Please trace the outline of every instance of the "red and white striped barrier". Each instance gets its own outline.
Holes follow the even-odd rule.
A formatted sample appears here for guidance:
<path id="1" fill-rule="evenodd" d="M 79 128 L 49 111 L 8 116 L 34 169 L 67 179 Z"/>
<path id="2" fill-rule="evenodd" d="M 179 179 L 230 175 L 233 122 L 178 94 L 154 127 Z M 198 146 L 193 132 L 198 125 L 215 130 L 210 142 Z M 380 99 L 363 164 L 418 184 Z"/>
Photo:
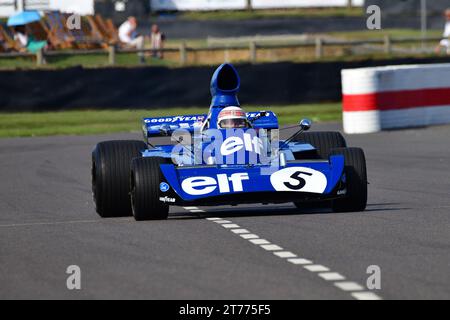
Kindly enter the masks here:
<path id="1" fill-rule="evenodd" d="M 416 65 L 350 69 L 342 71 L 343 99 L 343 117 L 344 131 L 349 134 L 370 133 L 376 132 L 386 129 L 390 129 L 425 126 L 450 123 L 450 64 L 433 64 L 431 65 Z"/>

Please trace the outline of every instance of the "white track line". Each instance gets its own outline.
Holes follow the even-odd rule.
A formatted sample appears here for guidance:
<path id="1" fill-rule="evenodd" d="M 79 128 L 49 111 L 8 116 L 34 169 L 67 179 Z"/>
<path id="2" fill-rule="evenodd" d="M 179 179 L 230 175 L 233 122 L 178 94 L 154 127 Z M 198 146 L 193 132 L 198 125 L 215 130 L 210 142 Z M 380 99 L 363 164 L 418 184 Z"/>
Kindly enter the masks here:
<path id="1" fill-rule="evenodd" d="M 219 224 L 227 224 L 231 223 L 231 221 L 225 220 L 219 219 L 221 220 L 219 220 L 212 221 Z"/>
<path id="2" fill-rule="evenodd" d="M 355 282 L 337 282 L 336 284 L 335 282 L 335 286 L 344 291 L 361 291 L 365 289 L 362 286 Z"/>
<path id="3" fill-rule="evenodd" d="M 261 245 L 270 244 L 270 242 L 264 239 L 252 239 L 254 240 L 249 240 L 249 242 L 250 242 L 257 245 Z"/>
<path id="4" fill-rule="evenodd" d="M 252 239 L 256 239 L 259 238 L 257 235 L 253 234 L 241 234 L 243 235 L 239 235 L 244 239 L 248 240 Z"/>
<path id="5" fill-rule="evenodd" d="M 372 292 L 356 292 L 351 294 L 355 299 L 360 300 L 382 300 L 382 298 L 374 293 Z"/>
<path id="6" fill-rule="evenodd" d="M 288 259 L 288 263 L 289 262 L 295 265 L 305 265 L 312 264 L 312 261 L 306 259 L 300 258 L 297 258 L 293 259 Z"/>
<path id="7" fill-rule="evenodd" d="M 283 250 L 283 248 L 277 245 L 271 244 L 267 244 L 265 245 L 261 245 L 261 248 L 265 249 L 263 250 L 272 251 L 278 251 Z"/>
<path id="8" fill-rule="evenodd" d="M 338 273 L 334 272 L 329 272 L 325 273 L 319 273 L 319 275 L 317 275 L 327 281 L 338 281 L 345 280 L 345 277 Z"/>
<path id="9" fill-rule="evenodd" d="M 235 224 L 221 224 L 222 227 L 229 229 L 240 228 L 239 225 Z"/>
<path id="10" fill-rule="evenodd" d="M 304 266 L 305 269 L 311 272 L 326 272 L 330 271 L 330 269 L 322 265 L 308 265 Z"/>
<path id="11" fill-rule="evenodd" d="M 277 251 L 279 252 L 274 252 L 274 256 L 275 255 L 281 258 L 293 258 L 297 257 L 297 255 L 291 252 L 285 251 Z"/>
<path id="12" fill-rule="evenodd" d="M 250 232 L 248 230 L 244 229 L 235 229 L 231 230 L 233 233 L 238 234 L 249 234 Z"/>
<path id="13" fill-rule="evenodd" d="M 276 256 L 289 262 L 294 265 L 302 266 L 304 269 L 316 274 L 322 279 L 326 281 L 333 282 L 334 286 L 342 291 L 350 293 L 353 298 L 359 300 L 382 300 L 382 298 L 373 292 L 367 291 L 362 291 L 366 288 L 355 282 L 345 281 L 346 277 L 336 272 L 331 271 L 327 266 L 316 264 L 311 260 L 299 257 L 293 252 L 283 250 L 283 248 L 275 244 L 270 243 L 267 239 L 263 239 L 247 230 L 242 228 L 238 225 L 226 220 L 216 217 L 206 218 L 207 220 L 223 226 L 225 228 L 238 235 L 249 242 L 267 251 L 271 252 Z M 190 210 L 200 210 L 196 207 Z M 188 210 L 189 206 L 184 208 Z"/>

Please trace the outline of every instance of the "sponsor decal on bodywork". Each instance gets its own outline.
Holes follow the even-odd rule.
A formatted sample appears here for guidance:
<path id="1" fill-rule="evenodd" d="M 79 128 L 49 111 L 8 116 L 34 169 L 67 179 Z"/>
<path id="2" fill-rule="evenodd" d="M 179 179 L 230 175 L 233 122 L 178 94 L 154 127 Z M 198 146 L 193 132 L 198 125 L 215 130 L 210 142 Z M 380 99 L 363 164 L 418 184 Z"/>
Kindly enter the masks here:
<path id="1" fill-rule="evenodd" d="M 171 164 L 161 164 L 161 170 L 167 182 L 181 198 L 187 201 L 210 197 L 240 193 L 283 192 L 293 192 L 326 195 L 333 192 L 340 181 L 344 170 L 344 156 L 331 156 L 330 161 L 323 161 L 307 163 L 289 163 L 283 168 L 272 168 L 268 166 L 217 166 L 213 165 L 200 167 L 194 166 L 178 167 Z M 264 168 L 272 171 L 268 174 L 260 174 Z"/>
<path id="2" fill-rule="evenodd" d="M 158 199 L 162 202 L 167 203 L 175 203 L 176 201 L 176 199 L 175 198 L 171 198 L 166 196 L 165 197 L 161 197 Z"/>

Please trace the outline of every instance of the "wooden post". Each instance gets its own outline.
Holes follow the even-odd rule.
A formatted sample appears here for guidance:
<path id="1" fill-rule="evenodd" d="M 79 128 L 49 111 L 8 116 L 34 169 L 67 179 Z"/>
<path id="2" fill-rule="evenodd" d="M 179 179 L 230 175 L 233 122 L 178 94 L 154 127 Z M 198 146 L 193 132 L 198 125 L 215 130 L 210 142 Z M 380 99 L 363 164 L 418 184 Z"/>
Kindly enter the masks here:
<path id="1" fill-rule="evenodd" d="M 251 41 L 249 47 L 249 52 L 250 62 L 252 63 L 256 63 L 257 61 L 257 47 L 255 42 L 253 41 Z"/>
<path id="2" fill-rule="evenodd" d="M 252 11 L 253 10 L 252 1 L 253 0 L 246 0 L 246 8 L 248 11 Z"/>
<path id="3" fill-rule="evenodd" d="M 36 62 L 37 66 L 43 66 L 45 64 L 44 53 L 42 48 L 40 49 L 36 52 Z"/>
<path id="4" fill-rule="evenodd" d="M 229 49 L 225 49 L 224 52 L 224 62 L 227 63 L 231 62 L 230 59 L 230 53 Z"/>
<path id="5" fill-rule="evenodd" d="M 392 52 L 392 44 L 391 39 L 389 35 L 385 35 L 384 40 L 384 49 L 386 54 L 391 54 Z"/>
<path id="6" fill-rule="evenodd" d="M 322 58 L 324 53 L 323 46 L 323 42 L 322 38 L 318 37 L 316 37 L 316 57 L 317 59 L 321 59 Z"/>
<path id="7" fill-rule="evenodd" d="M 183 66 L 187 64 L 187 48 L 186 43 L 184 40 L 180 45 L 179 52 L 180 50 L 180 64 Z"/>
<path id="8" fill-rule="evenodd" d="M 116 47 L 113 45 L 109 45 L 108 49 L 109 59 L 109 64 L 111 65 L 115 65 L 116 63 Z"/>
<path id="9" fill-rule="evenodd" d="M 348 9 L 352 9 L 353 8 L 353 4 L 352 0 L 347 0 L 347 7 Z"/>

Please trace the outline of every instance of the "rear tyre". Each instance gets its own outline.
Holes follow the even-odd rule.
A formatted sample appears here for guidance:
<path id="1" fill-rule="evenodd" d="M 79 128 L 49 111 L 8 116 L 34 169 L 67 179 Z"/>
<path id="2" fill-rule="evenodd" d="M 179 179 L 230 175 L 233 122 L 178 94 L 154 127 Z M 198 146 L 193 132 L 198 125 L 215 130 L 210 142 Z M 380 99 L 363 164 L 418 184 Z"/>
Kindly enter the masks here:
<path id="1" fill-rule="evenodd" d="M 359 148 L 342 148 L 340 149 L 336 149 L 332 151 L 331 155 L 343 155 L 345 158 L 345 169 L 347 194 L 345 198 L 333 200 L 332 205 L 333 212 L 357 212 L 365 210 L 367 203 L 368 188 L 366 164 L 365 156 L 363 150 Z"/>
<path id="2" fill-rule="evenodd" d="M 147 148 L 146 143 L 139 141 L 109 141 L 100 143 L 96 146 L 92 153 L 92 184 L 93 196 L 97 212 L 100 216 L 105 218 L 112 217 L 132 216 L 131 203 L 129 193 L 129 179 L 130 167 L 132 159 L 141 156 L 141 151 Z"/>
<path id="3" fill-rule="evenodd" d="M 317 155 L 322 159 L 328 159 L 329 156 L 332 150 L 338 148 L 343 148 L 347 147 L 345 139 L 340 132 L 304 132 L 297 137 L 294 141 L 299 142 L 309 143 L 317 149 Z M 301 153 L 298 154 L 301 156 Z"/>
<path id="4" fill-rule="evenodd" d="M 159 200 L 160 196 L 160 183 L 164 180 L 160 168 L 161 164 L 165 163 L 165 160 L 161 158 L 152 157 L 150 158 L 137 158 L 133 160 L 131 167 L 131 176 L 130 183 L 132 208 L 134 217 L 136 221 L 156 220 L 164 220 L 168 218 L 169 206 Z"/>

